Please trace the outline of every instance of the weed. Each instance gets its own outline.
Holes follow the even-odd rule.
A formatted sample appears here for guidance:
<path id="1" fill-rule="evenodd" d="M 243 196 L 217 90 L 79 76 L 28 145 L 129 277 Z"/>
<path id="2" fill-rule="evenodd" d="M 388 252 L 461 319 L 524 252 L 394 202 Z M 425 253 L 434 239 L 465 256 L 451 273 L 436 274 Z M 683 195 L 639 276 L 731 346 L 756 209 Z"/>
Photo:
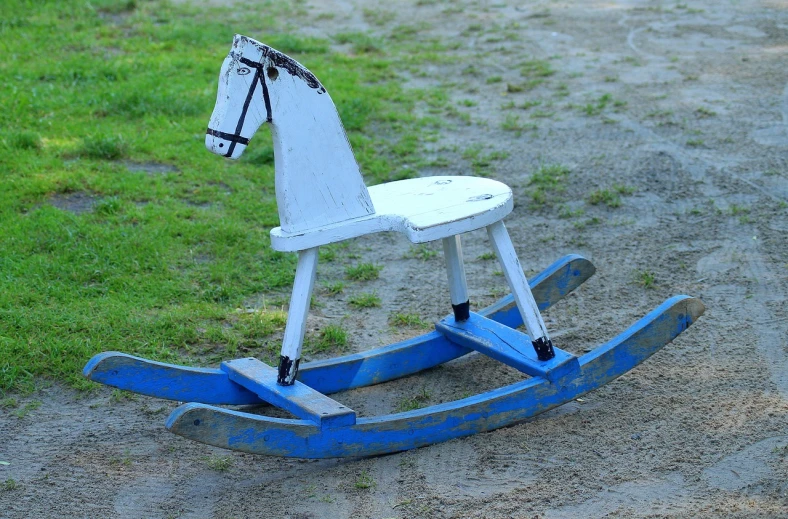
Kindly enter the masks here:
<path id="1" fill-rule="evenodd" d="M 590 193 L 588 197 L 588 202 L 593 205 L 603 204 L 611 208 L 616 208 L 621 206 L 621 199 L 618 193 L 612 190 L 604 189 L 599 189 Z"/>
<path id="2" fill-rule="evenodd" d="M 125 157 L 129 150 L 128 144 L 122 136 L 112 136 L 108 137 L 102 136 L 96 137 L 88 137 L 84 139 L 82 144 L 77 154 L 90 158 L 106 160 L 116 160 Z"/>
<path id="3" fill-rule="evenodd" d="M 205 459 L 209 469 L 220 472 L 225 472 L 229 470 L 234 464 L 234 459 L 229 456 L 223 456 L 213 455 Z"/>
<path id="4" fill-rule="evenodd" d="M 582 208 L 578 208 L 573 210 L 564 204 L 559 210 L 558 214 L 559 218 L 565 219 L 577 217 L 582 216 L 586 211 Z"/>
<path id="5" fill-rule="evenodd" d="M 494 252 L 485 252 L 477 257 L 477 260 L 486 261 L 492 260 L 496 259 L 496 256 Z"/>
<path id="6" fill-rule="evenodd" d="M 328 295 L 332 296 L 340 294 L 344 291 L 345 285 L 343 282 L 337 282 L 327 283 L 323 286 L 323 291 Z"/>
<path id="7" fill-rule="evenodd" d="M 373 292 L 371 293 L 360 293 L 352 295 L 348 300 L 348 303 L 352 306 L 356 308 L 364 308 L 381 307 L 381 300 L 377 293 Z"/>
<path id="8" fill-rule="evenodd" d="M 334 38 L 337 43 L 342 44 L 351 44 L 355 53 L 359 54 L 372 53 L 376 53 L 381 51 L 381 44 L 377 39 L 368 34 L 360 32 L 345 32 L 334 35 Z"/>
<path id="9" fill-rule="evenodd" d="M 6 141 L 8 146 L 13 149 L 26 150 L 38 150 L 42 148 L 43 144 L 40 135 L 34 132 L 26 131 L 22 131 L 20 132 L 15 132 L 10 135 Z"/>
<path id="10" fill-rule="evenodd" d="M 0 401 L 0 408 L 9 409 L 18 407 L 19 404 L 17 400 L 11 397 L 7 397 Z"/>
<path id="11" fill-rule="evenodd" d="M 520 70 L 522 75 L 528 77 L 542 77 L 542 78 L 551 76 L 555 74 L 555 70 L 553 70 L 549 61 L 543 60 L 530 60 L 521 64 L 521 68 Z"/>
<path id="12" fill-rule="evenodd" d="M 700 139 L 690 139 L 686 142 L 687 146 L 694 147 L 699 147 L 704 145 L 704 141 Z"/>
<path id="13" fill-rule="evenodd" d="M 124 401 L 133 401 L 137 400 L 137 394 L 132 392 L 114 388 L 110 396 L 110 401 L 113 403 L 118 403 Z"/>
<path id="14" fill-rule="evenodd" d="M 486 78 L 485 82 L 488 84 L 500 83 L 504 79 L 500 76 L 490 76 Z"/>
<path id="15" fill-rule="evenodd" d="M 405 398 L 397 405 L 397 412 L 406 412 L 422 408 L 429 400 L 431 396 L 429 392 L 423 386 L 420 391 L 414 396 Z"/>
<path id="16" fill-rule="evenodd" d="M 523 124 L 519 121 L 519 117 L 515 114 L 507 114 L 504 120 L 501 124 L 501 128 L 506 131 L 514 132 L 517 136 L 521 135 L 523 131 L 536 129 L 536 125 L 531 124 L 529 125 Z"/>
<path id="17" fill-rule="evenodd" d="M 430 247 L 430 245 L 426 244 L 419 244 L 411 246 L 407 252 L 404 257 L 410 259 L 419 259 L 423 261 L 426 261 L 433 258 L 437 256 L 438 252 Z"/>
<path id="18" fill-rule="evenodd" d="M 534 203 L 541 205 L 548 203 L 550 195 L 555 193 L 562 192 L 566 189 L 566 178 L 569 174 L 570 170 L 565 166 L 559 164 L 541 165 L 538 170 L 532 174 L 529 180 L 529 186 L 533 186 L 531 193 L 531 197 Z"/>
<path id="19" fill-rule="evenodd" d="M 12 413 L 18 418 L 24 418 L 29 412 L 39 408 L 43 402 L 37 401 L 32 401 L 27 403 L 22 407 L 16 410 Z"/>
<path id="20" fill-rule="evenodd" d="M 472 107 L 477 106 L 477 102 L 470 99 L 464 99 L 459 101 L 459 104 L 466 107 Z"/>
<path id="21" fill-rule="evenodd" d="M 574 222 L 573 225 L 574 228 L 580 230 L 584 229 L 589 226 L 593 225 L 597 225 L 601 223 L 601 219 L 597 217 L 593 217 Z"/>
<path id="22" fill-rule="evenodd" d="M 360 263 L 354 266 L 350 266 L 346 268 L 346 275 L 348 279 L 359 281 L 366 281 L 378 279 L 380 271 L 383 269 L 383 265 L 377 265 L 370 263 Z"/>
<path id="23" fill-rule="evenodd" d="M 732 204 L 728 209 L 728 213 L 733 216 L 739 216 L 748 214 L 750 212 L 750 208 L 745 206 L 740 206 L 736 204 Z"/>
<path id="24" fill-rule="evenodd" d="M 617 193 L 623 195 L 630 195 L 635 193 L 635 188 L 630 186 L 614 183 L 613 186 L 613 190 Z"/>
<path id="25" fill-rule="evenodd" d="M 347 344 L 347 332 L 339 325 L 328 325 L 320 331 L 316 338 L 310 338 L 309 345 L 312 352 L 323 352 L 342 347 Z"/>
<path id="26" fill-rule="evenodd" d="M 701 118 L 710 117 L 717 115 L 713 110 L 704 107 L 700 107 L 695 110 L 696 115 Z"/>
<path id="27" fill-rule="evenodd" d="M 368 489 L 376 486 L 375 482 L 371 475 L 365 470 L 363 470 L 355 482 L 355 487 L 358 489 Z"/>
<path id="28" fill-rule="evenodd" d="M 518 107 L 525 110 L 538 106 L 542 104 L 542 101 L 538 100 L 529 100 L 531 101 L 526 101 L 521 105 Z"/>
<path id="29" fill-rule="evenodd" d="M 413 313 L 396 313 L 389 317 L 389 325 L 400 328 L 428 328 L 430 325 L 417 314 Z"/>
<path id="30" fill-rule="evenodd" d="M 655 288 L 655 277 L 653 273 L 646 270 L 636 272 L 636 279 L 637 283 L 647 289 Z"/>
<path id="31" fill-rule="evenodd" d="M 4 491 L 11 491 L 16 489 L 20 487 L 19 483 L 13 479 L 12 478 L 8 478 L 2 483 L 2 487 L 0 487 Z"/>

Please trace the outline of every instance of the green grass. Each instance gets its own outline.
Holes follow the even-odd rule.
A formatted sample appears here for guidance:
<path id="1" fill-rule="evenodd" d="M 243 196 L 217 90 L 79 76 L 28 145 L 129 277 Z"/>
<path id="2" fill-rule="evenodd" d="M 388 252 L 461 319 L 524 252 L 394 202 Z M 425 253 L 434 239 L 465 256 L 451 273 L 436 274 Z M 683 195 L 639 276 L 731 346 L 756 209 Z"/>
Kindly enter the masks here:
<path id="1" fill-rule="evenodd" d="M 655 287 L 656 280 L 655 275 L 651 272 L 646 270 L 635 272 L 636 282 L 643 287 L 647 289 L 650 289 Z"/>
<path id="2" fill-rule="evenodd" d="M 347 344 L 347 332 L 343 329 L 341 325 L 329 325 L 324 328 L 315 336 L 308 336 L 305 342 L 306 350 L 310 353 L 321 353 L 340 349 Z"/>
<path id="3" fill-rule="evenodd" d="M 370 293 L 360 293 L 352 295 L 348 299 L 348 303 L 352 306 L 356 308 L 366 308 L 381 307 L 381 298 L 374 292 Z"/>
<path id="4" fill-rule="evenodd" d="M 401 328 L 416 328 L 421 329 L 430 327 L 430 324 L 428 323 L 417 314 L 413 313 L 395 313 L 389 317 L 389 324 L 394 327 Z"/>
<path id="5" fill-rule="evenodd" d="M 567 178 L 570 172 L 568 167 L 559 164 L 541 165 L 531 176 L 529 180 L 530 194 L 533 203 L 537 205 L 543 205 L 548 204 L 555 198 L 555 194 L 565 191 L 566 187 Z"/>
<path id="6" fill-rule="evenodd" d="M 354 486 L 358 489 L 368 489 L 376 486 L 375 482 L 371 475 L 364 469 L 356 480 Z"/>
<path id="7" fill-rule="evenodd" d="M 240 161 L 227 161 L 205 151 L 202 137 L 215 101 L 217 74 L 235 33 L 248 34 L 292 55 L 315 73 L 332 94 L 368 184 L 411 176 L 423 150 L 421 135 L 441 122 L 413 114 L 441 97 L 430 90 L 403 90 L 398 71 L 433 60 L 435 48 L 381 42 L 356 33 L 337 37 L 353 46 L 353 55 L 331 50 L 331 42 L 286 31 L 297 23 L 301 7 L 287 3 L 269 3 L 265 16 L 248 17 L 241 11 L 162 1 L 64 0 L 57 2 L 9 0 L 0 3 L 0 40 L 4 44 L 0 66 L 0 229 L 0 392 L 33 390 L 39 376 L 64 381 L 78 388 L 92 387 L 80 375 L 83 364 L 98 351 L 117 350 L 166 362 L 208 363 L 245 349 L 260 353 L 263 337 L 281 328 L 283 314 L 238 312 L 263 295 L 287 293 L 292 282 L 296 257 L 271 250 L 268 231 L 279 223 L 274 194 L 273 156 L 269 131 L 262 127 Z M 168 166 L 164 172 L 131 171 L 128 163 Z M 376 267 L 365 275 L 378 276 Z"/>
<path id="8" fill-rule="evenodd" d="M 423 408 L 429 401 L 431 395 L 426 388 L 421 388 L 417 394 L 402 399 L 398 404 L 396 411 L 399 412 L 405 412 Z"/>
<path id="9" fill-rule="evenodd" d="M 383 266 L 369 263 L 360 263 L 353 266 L 348 266 L 346 269 L 346 275 L 348 279 L 358 281 L 368 281 L 378 279 L 380 271 L 383 269 Z"/>

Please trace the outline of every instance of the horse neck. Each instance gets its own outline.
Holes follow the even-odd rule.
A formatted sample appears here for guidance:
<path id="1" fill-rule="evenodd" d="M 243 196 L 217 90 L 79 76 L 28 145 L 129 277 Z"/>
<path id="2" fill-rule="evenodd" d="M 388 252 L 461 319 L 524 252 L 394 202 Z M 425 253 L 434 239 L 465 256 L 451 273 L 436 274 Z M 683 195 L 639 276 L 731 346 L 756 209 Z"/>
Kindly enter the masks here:
<path id="1" fill-rule="evenodd" d="M 336 110 L 327 92 L 320 95 L 308 88 L 303 93 L 294 89 L 283 92 L 272 100 L 274 115 L 271 128 L 274 144 L 276 194 L 281 226 L 284 232 L 301 232 L 375 213 L 374 208 Z"/>

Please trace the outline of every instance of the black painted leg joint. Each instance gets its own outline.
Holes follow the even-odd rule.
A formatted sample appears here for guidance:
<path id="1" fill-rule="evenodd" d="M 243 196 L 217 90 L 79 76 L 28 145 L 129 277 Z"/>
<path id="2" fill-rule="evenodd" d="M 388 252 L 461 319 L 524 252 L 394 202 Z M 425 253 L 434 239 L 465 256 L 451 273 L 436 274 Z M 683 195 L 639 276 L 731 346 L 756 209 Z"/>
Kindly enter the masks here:
<path id="1" fill-rule="evenodd" d="M 280 356 L 280 360 L 278 368 L 277 385 L 289 386 L 294 384 L 298 370 L 300 359 L 292 360 L 286 356 Z"/>
<path id="2" fill-rule="evenodd" d="M 454 313 L 455 321 L 460 322 L 468 320 L 470 316 L 470 307 L 469 300 L 465 302 L 457 305 L 452 304 L 452 308 Z"/>
<path id="3" fill-rule="evenodd" d="M 549 360 L 555 357 L 554 349 L 551 341 L 545 337 L 540 337 L 539 339 L 532 341 L 533 346 L 536 352 L 537 356 L 539 360 L 544 361 Z"/>

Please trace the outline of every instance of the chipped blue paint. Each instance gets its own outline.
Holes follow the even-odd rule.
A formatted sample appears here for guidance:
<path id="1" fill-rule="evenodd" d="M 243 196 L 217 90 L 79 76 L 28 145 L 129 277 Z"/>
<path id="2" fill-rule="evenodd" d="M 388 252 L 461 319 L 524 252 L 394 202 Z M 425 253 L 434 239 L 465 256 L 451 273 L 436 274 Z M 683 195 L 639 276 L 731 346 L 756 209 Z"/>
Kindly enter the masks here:
<path id="1" fill-rule="evenodd" d="M 411 449 L 513 424 L 567 402 L 601 386 L 632 369 L 684 331 L 704 312 L 704 306 L 699 300 L 685 296 L 677 296 L 668 300 L 613 339 L 579 358 L 580 376 L 555 385 L 540 376 L 471 397 L 422 409 L 372 418 L 360 418 L 355 425 L 323 431 L 306 421 L 271 418 L 200 404 L 186 404 L 173 411 L 166 424 L 168 429 L 187 438 L 216 446 L 253 453 L 306 458 L 321 458 L 374 455 Z"/>
<path id="2" fill-rule="evenodd" d="M 225 372 L 220 369 L 190 367 L 152 361 L 118 352 L 106 352 L 94 356 L 83 369 L 83 375 L 91 380 L 122 389 L 150 396 L 179 401 L 240 405 L 262 403 L 262 399 L 254 393 L 230 381 Z M 419 372 L 464 355 L 473 350 L 451 343 L 435 331 L 420 337 L 361 353 L 300 365 L 299 381 L 324 394 L 375 384 Z M 589 261 L 579 255 L 568 255 L 555 262 L 531 280 L 530 286 L 540 310 L 544 310 L 557 302 L 593 275 L 595 269 Z M 489 307 L 478 313 L 512 328 L 522 325 L 522 320 L 512 296 L 508 295 Z"/>
<path id="3" fill-rule="evenodd" d="M 539 360 L 529 335 L 472 312 L 467 320 L 458 322 L 451 315 L 436 323 L 436 330 L 444 335 L 449 341 L 478 351 L 534 377 L 543 377 L 555 384 L 567 377 L 573 377 L 579 375 L 579 364 L 575 355 L 554 346 L 555 356 L 548 360 Z"/>

